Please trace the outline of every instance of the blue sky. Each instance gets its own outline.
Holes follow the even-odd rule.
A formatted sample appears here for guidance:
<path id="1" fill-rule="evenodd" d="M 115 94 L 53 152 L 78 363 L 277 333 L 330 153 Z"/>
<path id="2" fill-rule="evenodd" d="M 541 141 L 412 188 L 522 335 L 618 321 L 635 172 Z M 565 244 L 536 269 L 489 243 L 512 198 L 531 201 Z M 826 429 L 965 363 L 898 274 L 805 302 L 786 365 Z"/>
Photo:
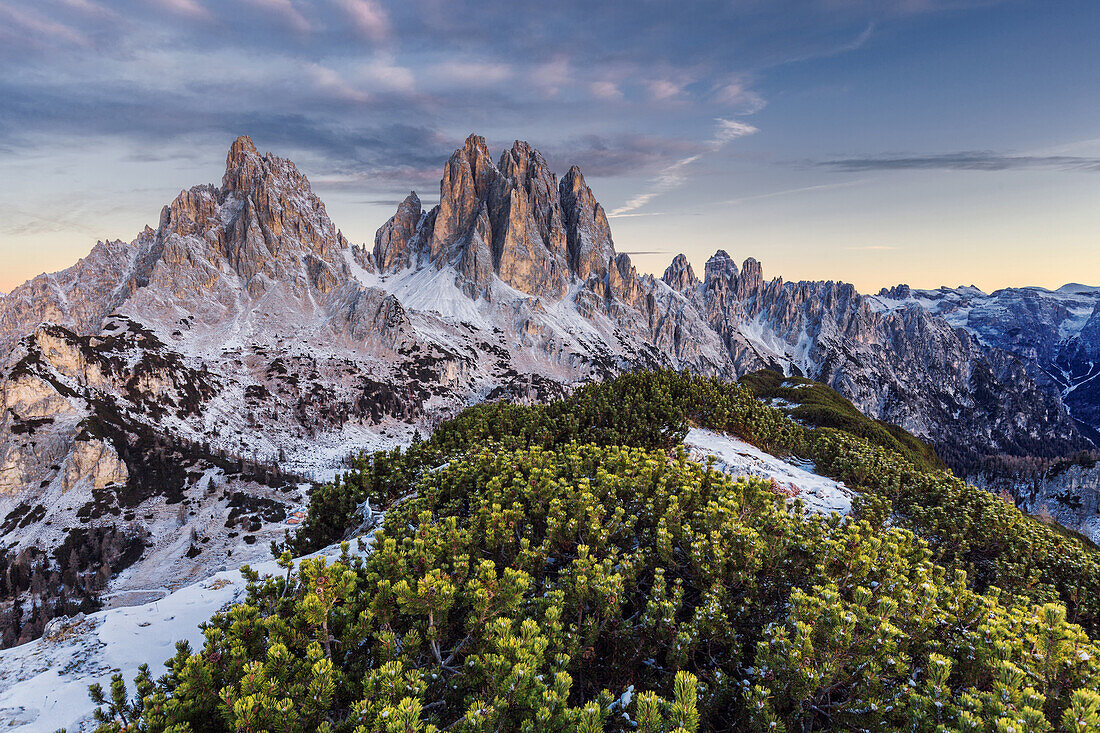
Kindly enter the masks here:
<path id="1" fill-rule="evenodd" d="M 611 215 L 616 244 L 644 271 L 660 272 L 678 251 L 699 266 L 718 248 L 762 260 L 767 274 L 794 279 L 845 279 L 867 292 L 899 281 L 922 287 L 975 283 L 985 289 L 1024 284 L 1100 283 L 1100 3 L 942 0 L 753 0 L 726 2 L 511 2 L 455 0 L 0 0 L 0 291 L 34 275 L 70 265 L 100 238 L 133 238 L 182 187 L 219 180 L 227 146 L 237 134 L 250 134 L 260 148 L 296 160 L 350 240 L 367 242 L 410 188 L 434 200 L 443 161 L 470 131 L 483 134 L 497 150 L 519 137 L 540 148 L 559 172 L 577 162 Z"/>

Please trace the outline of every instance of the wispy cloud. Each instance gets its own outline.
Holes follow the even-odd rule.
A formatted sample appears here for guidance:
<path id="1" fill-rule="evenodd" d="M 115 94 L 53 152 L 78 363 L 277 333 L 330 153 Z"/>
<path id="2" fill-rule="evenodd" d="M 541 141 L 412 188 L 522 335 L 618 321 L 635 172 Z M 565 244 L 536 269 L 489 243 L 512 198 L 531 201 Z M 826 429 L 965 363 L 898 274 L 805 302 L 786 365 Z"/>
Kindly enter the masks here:
<path id="1" fill-rule="evenodd" d="M 359 32 L 369 40 L 380 41 L 386 40 L 392 34 L 392 28 L 388 13 L 380 4 L 371 0 L 334 0 L 337 7 L 341 8 L 352 21 Z"/>
<path id="2" fill-rule="evenodd" d="M 590 91 L 593 96 L 604 100 L 619 100 L 623 98 L 623 94 L 619 86 L 614 82 L 605 80 L 601 80 L 590 83 L 589 87 Z"/>
<path id="3" fill-rule="evenodd" d="M 86 36 L 73 28 L 43 16 L 34 11 L 21 9 L 0 4 L 0 18 L 5 18 L 19 31 L 30 33 L 44 40 L 74 44 L 80 46 L 89 46 L 90 42 Z"/>
<path id="4" fill-rule="evenodd" d="M 314 29 L 312 25 L 298 9 L 291 0 L 242 0 L 245 2 L 281 19 L 288 27 L 300 33 L 307 33 Z"/>
<path id="5" fill-rule="evenodd" d="M 491 86 L 509 80 L 515 73 L 511 64 L 491 61 L 457 59 L 452 61 L 431 66 L 427 70 L 427 76 L 440 80 L 446 83 L 460 84 L 475 88 Z"/>
<path id="6" fill-rule="evenodd" d="M 736 205 L 749 202 L 813 192 L 825 191 L 856 186 L 865 183 L 868 179 L 864 178 L 855 180 L 828 184 L 821 184 L 794 188 L 752 195 L 719 201 L 716 205 Z"/>
<path id="7" fill-rule="evenodd" d="M 845 158 L 816 162 L 817 166 L 846 172 L 904 170 L 955 170 L 998 171 L 1028 169 L 1045 169 L 1100 172 L 1100 158 L 1056 155 L 1052 156 L 1008 155 L 985 151 L 964 151 L 949 153 Z"/>
<path id="8" fill-rule="evenodd" d="M 204 6 L 196 0 L 154 0 L 153 4 L 178 15 L 198 19 L 206 20 L 212 18 L 210 11 Z"/>
<path id="9" fill-rule="evenodd" d="M 625 216 L 644 206 L 661 194 L 683 185 L 688 177 L 688 168 L 704 154 L 700 152 L 680 159 L 660 171 L 651 181 L 650 189 L 629 199 L 621 206 L 607 213 L 609 218 L 616 218 Z M 760 131 L 755 126 L 739 121 L 720 118 L 716 118 L 717 127 L 713 138 L 704 144 L 703 151 L 712 153 L 717 152 L 731 141 Z"/>
<path id="10" fill-rule="evenodd" d="M 536 66 L 530 76 L 530 81 L 548 97 L 556 97 L 565 86 L 569 84 L 572 78 L 572 71 L 569 59 L 563 56 L 558 56 L 550 61 Z"/>
<path id="11" fill-rule="evenodd" d="M 866 245 L 862 246 L 847 246 L 842 249 L 853 251 L 890 251 L 898 249 L 897 247 L 888 245 Z"/>
<path id="12" fill-rule="evenodd" d="M 370 100 L 370 95 L 347 81 L 336 70 L 317 64 L 310 64 L 309 68 L 311 76 L 318 88 L 341 99 L 358 104 L 364 103 Z"/>

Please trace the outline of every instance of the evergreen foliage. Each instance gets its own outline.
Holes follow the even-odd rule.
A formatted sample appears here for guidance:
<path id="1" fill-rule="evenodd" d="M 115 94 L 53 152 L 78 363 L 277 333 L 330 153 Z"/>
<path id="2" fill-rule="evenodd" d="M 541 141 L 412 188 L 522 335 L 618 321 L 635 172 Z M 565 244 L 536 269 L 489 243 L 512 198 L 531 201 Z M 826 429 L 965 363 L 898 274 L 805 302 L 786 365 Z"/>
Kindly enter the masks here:
<path id="1" fill-rule="evenodd" d="M 364 499 L 389 508 L 370 553 L 353 554 L 346 543 L 338 560 L 279 558 L 286 575 L 263 578 L 248 570 L 249 599 L 210 619 L 200 651 L 181 644 L 160 681 L 141 671 L 134 699 L 117 676 L 110 697 L 95 689 L 102 731 L 226 731 L 473 732 L 550 731 L 686 733 L 735 730 L 1100 731 L 1100 645 L 1090 639 L 1099 618 L 1096 554 L 949 474 L 834 428 L 806 429 L 756 400 L 747 387 L 664 372 L 629 375 L 540 408 L 495 404 L 471 408 L 410 449 L 366 456 L 344 480 L 315 491 L 308 521 L 290 545 L 297 553 L 322 547 L 358 526 L 357 508 Z M 679 444 L 689 423 L 732 432 L 778 454 L 798 454 L 863 492 L 855 518 L 821 517 L 785 505 L 765 481 L 734 479 L 687 459 Z"/>
<path id="2" fill-rule="evenodd" d="M 905 457 L 918 466 L 931 470 L 943 470 L 945 466 L 932 447 L 898 426 L 883 421 L 870 419 L 857 410 L 851 402 L 824 384 L 800 377 L 788 377 L 774 370 L 762 370 L 742 377 L 739 381 L 750 389 L 755 396 L 766 401 L 776 400 L 789 407 L 783 408 L 791 418 L 804 425 L 834 428 L 864 439 L 870 443 Z"/>

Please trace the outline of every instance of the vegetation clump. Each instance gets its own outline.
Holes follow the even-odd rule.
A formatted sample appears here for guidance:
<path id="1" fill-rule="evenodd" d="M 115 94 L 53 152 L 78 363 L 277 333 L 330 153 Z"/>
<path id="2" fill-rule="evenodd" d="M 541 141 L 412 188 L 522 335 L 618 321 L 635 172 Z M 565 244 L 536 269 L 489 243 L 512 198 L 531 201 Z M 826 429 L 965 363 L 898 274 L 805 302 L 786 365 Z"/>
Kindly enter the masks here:
<path id="1" fill-rule="evenodd" d="M 101 731 L 198 731 L 499 732 L 543 731 L 683 733 L 736 730 L 1100 731 L 1100 646 L 1089 637 L 1096 624 L 1096 559 L 1090 550 L 941 471 L 834 428 L 805 428 L 756 400 L 746 386 L 661 372 L 629 375 L 544 406 L 485 405 L 470 409 L 409 449 L 366 456 L 341 482 L 316 490 L 307 522 L 279 559 L 286 574 L 262 578 L 248 569 L 249 598 L 207 622 L 202 650 L 181 644 L 159 681 L 143 668 L 133 698 L 119 675 L 108 692 L 93 687 Z M 734 433 L 776 453 L 802 455 L 863 492 L 855 518 L 814 515 L 788 505 L 761 479 L 735 479 L 690 460 L 680 444 L 689 423 Z M 358 525 L 357 507 L 365 499 L 389 508 L 370 551 L 292 560 L 292 553 L 322 548 Z"/>

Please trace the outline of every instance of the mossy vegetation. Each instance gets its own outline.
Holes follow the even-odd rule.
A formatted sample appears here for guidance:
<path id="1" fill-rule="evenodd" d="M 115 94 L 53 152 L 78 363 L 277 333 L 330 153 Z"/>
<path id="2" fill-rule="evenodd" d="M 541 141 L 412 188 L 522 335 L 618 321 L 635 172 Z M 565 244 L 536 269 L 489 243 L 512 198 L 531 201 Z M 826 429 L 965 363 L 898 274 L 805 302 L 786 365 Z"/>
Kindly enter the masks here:
<path id="1" fill-rule="evenodd" d="M 799 423 L 817 428 L 834 428 L 864 439 L 872 444 L 905 457 L 919 466 L 929 470 L 943 470 L 945 466 L 931 446 L 898 426 L 869 418 L 854 407 L 851 402 L 824 384 L 800 377 L 787 377 L 774 370 L 762 370 L 742 377 L 739 381 L 761 400 L 784 405 L 783 411 Z"/>

